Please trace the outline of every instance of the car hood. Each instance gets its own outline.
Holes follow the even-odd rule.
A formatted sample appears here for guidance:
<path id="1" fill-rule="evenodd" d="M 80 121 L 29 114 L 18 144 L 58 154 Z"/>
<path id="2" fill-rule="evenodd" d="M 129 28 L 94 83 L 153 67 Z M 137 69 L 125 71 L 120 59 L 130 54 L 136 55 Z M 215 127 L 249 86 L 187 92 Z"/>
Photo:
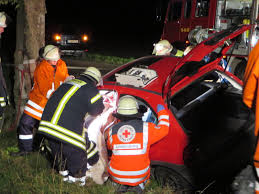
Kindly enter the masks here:
<path id="1" fill-rule="evenodd" d="M 217 62 L 234 46 L 237 41 L 238 36 L 251 28 L 251 25 L 241 25 L 239 26 L 234 26 L 230 28 L 223 31 L 212 34 L 209 38 L 205 40 L 192 49 L 189 53 L 178 62 L 176 67 L 170 73 L 167 78 L 162 91 L 164 98 L 171 87 L 185 77 L 191 75 L 195 73 L 202 67 L 206 65 L 210 65 L 215 66 L 219 64 L 214 62 L 208 63 L 204 62 L 204 57 L 209 55 L 217 49 L 221 50 L 216 55 Z"/>

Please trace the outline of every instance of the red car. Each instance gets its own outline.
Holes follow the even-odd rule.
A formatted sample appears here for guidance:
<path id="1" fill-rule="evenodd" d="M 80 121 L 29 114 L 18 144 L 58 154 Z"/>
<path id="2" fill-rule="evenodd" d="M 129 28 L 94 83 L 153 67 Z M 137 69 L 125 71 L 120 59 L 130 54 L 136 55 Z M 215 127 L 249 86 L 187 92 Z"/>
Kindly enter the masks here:
<path id="1" fill-rule="evenodd" d="M 249 26 L 243 26 L 236 26 L 221 32 L 214 34 L 209 38 L 197 46 L 185 56 L 181 58 L 170 56 L 149 56 L 140 58 L 122 66 L 106 74 L 103 78 L 104 84 L 99 88 L 103 94 L 108 93 L 118 97 L 125 95 L 131 95 L 135 97 L 144 113 L 143 120 L 156 123 L 157 119 L 156 108 L 157 104 L 162 104 L 167 107 L 170 113 L 170 130 L 168 136 L 152 146 L 150 151 L 151 163 L 155 177 L 160 180 L 163 184 L 169 184 L 176 191 L 196 191 L 214 183 L 230 181 L 232 177 L 248 164 L 251 163 L 255 142 L 255 138 L 253 134 L 254 124 L 254 114 L 242 103 L 242 81 L 221 67 L 222 60 L 228 61 L 228 57 L 223 59 L 229 52 L 238 40 L 238 36 L 247 30 Z"/>

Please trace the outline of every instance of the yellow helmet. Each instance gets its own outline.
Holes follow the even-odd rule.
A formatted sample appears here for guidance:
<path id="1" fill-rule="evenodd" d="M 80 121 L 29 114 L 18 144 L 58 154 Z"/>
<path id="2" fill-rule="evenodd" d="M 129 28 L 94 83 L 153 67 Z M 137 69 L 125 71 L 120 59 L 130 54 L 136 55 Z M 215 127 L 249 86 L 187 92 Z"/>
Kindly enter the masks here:
<path id="1" fill-rule="evenodd" d="M 99 83 L 101 79 L 101 73 L 97 68 L 93 67 L 87 67 L 83 73 L 81 74 L 91 76 L 93 78 L 98 82 L 96 83 Z"/>
<path id="2" fill-rule="evenodd" d="M 138 113 L 138 105 L 137 101 L 133 96 L 127 95 L 122 97 L 121 97 L 118 104 L 118 108 L 117 113 L 123 115 L 133 115 Z"/>
<path id="3" fill-rule="evenodd" d="M 0 12 L 0 27 L 6 28 L 4 27 L 8 26 L 6 24 L 6 16 L 5 12 Z"/>
<path id="4" fill-rule="evenodd" d="M 160 40 L 158 43 L 154 44 L 154 48 L 152 54 L 159 55 L 164 55 L 168 54 L 172 51 L 173 47 L 168 40 Z"/>
<path id="5" fill-rule="evenodd" d="M 60 58 L 59 50 L 58 47 L 57 47 L 53 45 L 48 45 L 46 46 L 45 46 L 43 54 L 43 58 L 46 60 L 58 61 Z"/>

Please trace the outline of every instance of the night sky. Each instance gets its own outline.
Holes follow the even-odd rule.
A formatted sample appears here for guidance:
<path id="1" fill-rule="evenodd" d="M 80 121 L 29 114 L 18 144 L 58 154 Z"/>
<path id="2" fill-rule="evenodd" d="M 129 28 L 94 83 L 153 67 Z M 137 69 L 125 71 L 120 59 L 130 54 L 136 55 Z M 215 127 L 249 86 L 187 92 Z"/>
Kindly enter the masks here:
<path id="1" fill-rule="evenodd" d="M 167 4 L 167 0 L 123 0 L 101 1 L 71 1 L 62 1 L 46 0 L 47 11 L 46 18 L 46 32 L 47 36 L 56 31 L 78 32 L 82 31 L 87 33 L 91 36 L 91 40 L 94 46 L 108 50 L 114 50 L 114 55 L 118 51 L 119 56 L 121 51 L 127 52 L 127 51 L 135 53 L 139 51 L 144 54 L 152 52 L 153 47 L 153 43 L 159 40 L 162 32 L 163 21 L 160 22 L 156 21 L 156 9 L 159 3 Z"/>
<path id="2" fill-rule="evenodd" d="M 64 32 L 77 33 L 81 32 L 89 35 L 89 51 L 97 52 L 101 51 L 102 53 L 117 56 L 141 56 L 150 54 L 153 49 L 153 44 L 159 40 L 162 32 L 163 20 L 159 23 L 156 19 L 156 12 L 159 5 L 162 5 L 162 16 L 164 16 L 168 0 L 114 0 L 110 1 L 66 0 L 46 0 L 46 6 L 47 10 L 46 19 L 46 44 L 48 44 L 53 34 Z M 5 11 L 13 18 L 13 22 L 8 27 L 2 37 L 3 42 L 2 45 L 11 49 L 10 53 L 13 53 L 15 46 L 15 35 L 16 13 L 14 7 L 10 6 L 2 6 L 0 11 Z"/>

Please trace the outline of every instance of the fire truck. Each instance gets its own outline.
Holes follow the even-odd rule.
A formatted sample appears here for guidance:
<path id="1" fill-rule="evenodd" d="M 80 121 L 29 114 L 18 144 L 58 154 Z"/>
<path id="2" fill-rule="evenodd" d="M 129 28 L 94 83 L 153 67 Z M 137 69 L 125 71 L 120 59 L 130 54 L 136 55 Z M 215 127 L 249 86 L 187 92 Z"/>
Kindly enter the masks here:
<path id="1" fill-rule="evenodd" d="M 168 39 L 177 49 L 183 49 L 190 44 L 194 45 L 198 44 L 207 38 L 212 34 L 229 28 L 234 25 L 246 24 L 251 26 L 251 28 L 240 36 L 237 44 L 233 46 L 233 48 L 227 56 L 227 60 L 228 64 L 231 68 L 231 72 L 235 74 L 237 77 L 242 78 L 247 62 L 248 54 L 255 45 L 259 36 L 257 30 L 258 0 L 169 0 L 164 23 L 161 39 Z"/>

